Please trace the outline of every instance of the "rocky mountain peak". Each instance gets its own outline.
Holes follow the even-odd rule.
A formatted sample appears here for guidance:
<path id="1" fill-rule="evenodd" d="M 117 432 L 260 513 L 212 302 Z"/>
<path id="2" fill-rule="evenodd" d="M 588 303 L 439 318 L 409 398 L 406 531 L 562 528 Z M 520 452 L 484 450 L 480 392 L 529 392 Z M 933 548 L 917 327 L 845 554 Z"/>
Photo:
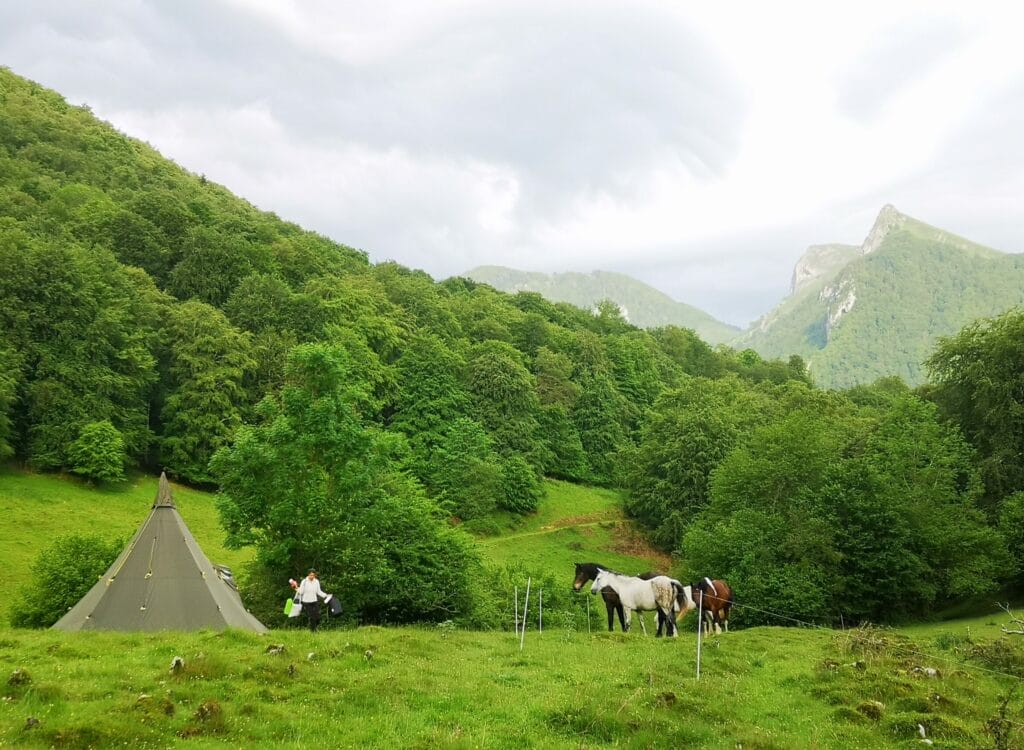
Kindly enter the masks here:
<path id="1" fill-rule="evenodd" d="M 869 254 L 878 248 L 889 233 L 903 226 L 909 218 L 890 204 L 886 204 L 882 208 L 871 229 L 860 248 L 860 252 L 865 255 Z"/>
<path id="2" fill-rule="evenodd" d="M 790 292 L 792 294 L 817 279 L 832 273 L 848 262 L 860 252 L 860 247 L 851 245 L 834 243 L 830 244 L 813 245 L 808 248 L 794 266 Z"/>

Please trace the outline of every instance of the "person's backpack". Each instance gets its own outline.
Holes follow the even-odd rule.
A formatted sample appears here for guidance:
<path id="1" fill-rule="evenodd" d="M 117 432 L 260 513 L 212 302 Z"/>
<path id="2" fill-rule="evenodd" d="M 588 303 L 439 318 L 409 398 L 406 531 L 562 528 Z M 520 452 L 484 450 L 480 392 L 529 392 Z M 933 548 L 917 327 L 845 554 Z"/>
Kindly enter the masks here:
<path id="1" fill-rule="evenodd" d="M 340 616 L 344 610 L 339 599 L 331 594 L 325 601 L 329 608 L 328 612 L 330 616 Z"/>

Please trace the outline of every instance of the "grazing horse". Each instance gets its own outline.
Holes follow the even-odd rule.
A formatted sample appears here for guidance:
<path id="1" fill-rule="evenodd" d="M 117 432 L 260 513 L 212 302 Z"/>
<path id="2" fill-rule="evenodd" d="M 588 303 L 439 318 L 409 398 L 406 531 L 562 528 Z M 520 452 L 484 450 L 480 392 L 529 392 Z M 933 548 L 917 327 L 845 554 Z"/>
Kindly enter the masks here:
<path id="1" fill-rule="evenodd" d="M 677 596 L 684 588 L 681 583 L 666 576 L 657 576 L 648 580 L 623 575 L 599 568 L 590 592 L 594 595 L 606 587 L 612 588 L 618 596 L 624 611 L 625 618 L 624 631 L 628 632 L 633 611 L 658 611 L 658 628 L 656 636 L 660 637 L 663 625 L 668 636 L 678 635 L 675 623 L 677 608 Z"/>
<path id="2" fill-rule="evenodd" d="M 726 581 L 719 579 L 711 579 L 706 577 L 699 582 L 692 584 L 693 608 L 699 607 L 703 610 L 704 621 L 702 625 L 706 633 L 710 635 L 713 627 L 716 634 L 721 633 L 724 625 L 725 632 L 728 632 L 728 623 L 730 611 L 733 604 L 733 591 Z M 690 609 L 681 610 L 677 615 L 677 619 L 681 619 Z"/>
<path id="3" fill-rule="evenodd" d="M 621 629 L 626 632 L 626 624 L 623 607 L 617 593 L 611 587 L 606 587 L 601 590 L 601 594 L 606 606 L 609 632 L 613 631 L 614 619 L 617 612 Z M 575 576 L 573 586 L 573 590 L 577 592 L 589 581 L 594 579 L 603 567 L 595 563 L 588 562 L 584 563 L 575 563 Z M 636 576 L 644 580 L 649 580 L 663 574 L 649 571 Z M 640 618 L 641 628 L 646 632 L 643 619 Z"/>

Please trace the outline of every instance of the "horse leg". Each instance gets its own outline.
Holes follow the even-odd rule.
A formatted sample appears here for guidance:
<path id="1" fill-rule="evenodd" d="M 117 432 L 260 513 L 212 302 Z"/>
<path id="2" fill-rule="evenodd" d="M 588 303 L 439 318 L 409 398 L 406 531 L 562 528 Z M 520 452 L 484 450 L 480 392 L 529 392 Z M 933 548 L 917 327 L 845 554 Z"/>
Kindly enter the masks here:
<path id="1" fill-rule="evenodd" d="M 638 620 L 640 623 L 643 634 L 646 636 L 647 634 L 644 617 L 642 612 L 638 610 L 637 615 Z"/>
<path id="2" fill-rule="evenodd" d="M 628 632 L 630 628 L 632 616 L 632 610 L 622 605 L 623 609 L 624 619 L 623 632 Z M 641 622 L 642 625 L 642 619 Z"/>
<path id="3" fill-rule="evenodd" d="M 616 605 L 606 601 L 606 610 L 607 614 L 608 628 L 609 632 L 613 632 L 614 628 L 613 628 L 615 609 L 616 611 Z"/>
<path id="4" fill-rule="evenodd" d="M 672 626 L 670 622 L 670 616 L 665 614 L 664 610 L 659 606 L 656 611 L 659 625 L 657 635 L 659 638 L 662 634 L 662 624 L 665 624 L 665 635 L 668 637 L 672 635 Z"/>
<path id="5" fill-rule="evenodd" d="M 620 602 L 616 607 L 616 609 L 622 631 L 625 632 L 627 628 L 624 615 L 624 609 Z"/>

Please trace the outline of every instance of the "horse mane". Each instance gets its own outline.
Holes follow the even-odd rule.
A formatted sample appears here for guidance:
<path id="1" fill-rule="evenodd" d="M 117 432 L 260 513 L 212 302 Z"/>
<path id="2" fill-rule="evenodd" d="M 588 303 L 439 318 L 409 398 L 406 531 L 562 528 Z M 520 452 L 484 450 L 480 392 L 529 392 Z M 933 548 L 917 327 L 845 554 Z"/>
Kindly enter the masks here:
<path id="1" fill-rule="evenodd" d="M 583 562 L 581 563 L 575 563 L 576 566 L 584 568 L 593 568 L 607 571 L 607 572 L 616 574 L 617 575 L 625 575 L 607 566 L 598 563 L 592 562 Z"/>

